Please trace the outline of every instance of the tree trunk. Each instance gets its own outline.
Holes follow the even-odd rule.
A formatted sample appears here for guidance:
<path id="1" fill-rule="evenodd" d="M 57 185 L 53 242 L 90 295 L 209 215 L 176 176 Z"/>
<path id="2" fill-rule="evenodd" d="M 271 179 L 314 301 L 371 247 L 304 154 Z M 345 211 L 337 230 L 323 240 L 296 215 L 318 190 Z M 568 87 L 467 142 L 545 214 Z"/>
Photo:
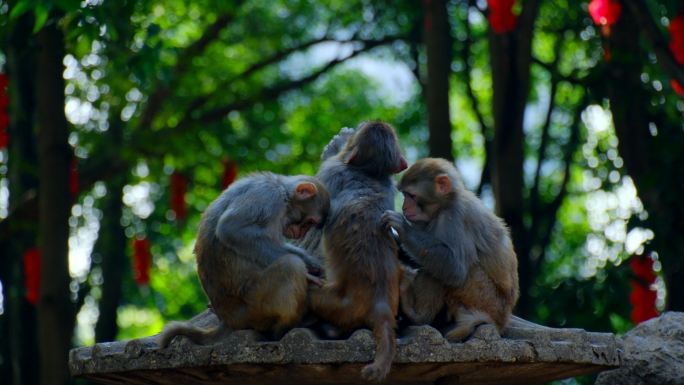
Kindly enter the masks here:
<path id="1" fill-rule="evenodd" d="M 38 383 L 38 373 L 35 369 L 38 355 L 38 346 L 36 336 L 36 307 L 26 300 L 24 278 L 23 253 L 28 249 L 37 246 L 36 241 L 37 236 L 35 225 L 37 218 L 37 210 L 27 209 L 21 204 L 27 196 L 36 192 L 38 183 L 35 138 L 33 130 L 35 51 L 35 43 L 31 30 L 34 21 L 28 14 L 18 18 L 9 35 L 7 51 L 7 70 L 10 78 L 8 92 L 10 96 L 9 117 L 8 174 L 10 197 L 10 211 L 16 214 L 8 225 L 7 234 L 3 234 L 3 253 L 6 257 L 2 259 L 2 280 L 5 299 L 5 317 L 0 317 L 3 345 L 1 378 L 6 379 L 8 384 L 19 385 L 32 385 Z"/>
<path id="2" fill-rule="evenodd" d="M 491 167 L 491 182 L 496 204 L 497 214 L 504 219 L 510 228 L 512 238 L 519 262 L 520 298 L 516 312 L 523 317 L 529 317 L 531 310 L 529 298 L 529 288 L 534 275 L 532 262 L 529 257 L 530 247 L 530 240 L 523 222 L 523 211 L 525 206 L 524 195 L 523 165 L 524 157 L 523 125 L 525 108 L 528 99 L 531 57 L 531 46 L 534 24 L 540 3 L 536 0 L 525 1 L 523 11 L 518 19 L 518 24 L 515 30 L 509 33 L 499 34 L 490 31 L 490 52 L 493 87 L 494 132 Z"/>
<path id="3" fill-rule="evenodd" d="M 451 126 L 449 108 L 449 80 L 451 60 L 451 41 L 447 10 L 447 2 L 443 0 L 424 0 L 424 31 L 427 60 L 427 78 L 426 91 L 429 138 L 428 143 L 430 156 L 445 158 L 450 160 L 454 160 L 451 137 Z"/>
<path id="4" fill-rule="evenodd" d="M 71 150 L 68 144 L 68 126 L 64 112 L 63 43 L 62 33 L 54 21 L 50 21 L 38 34 L 39 49 L 37 74 L 36 72 L 39 163 L 40 188 L 39 193 L 39 233 L 42 273 L 40 283 L 41 287 L 38 309 L 38 333 L 40 344 L 40 372 L 41 384 L 61 385 L 71 383 L 67 363 L 74 323 L 74 309 L 69 297 L 68 242 L 69 230 L 68 222 L 71 204 L 69 193 L 69 168 L 71 157 Z"/>
<path id="5" fill-rule="evenodd" d="M 107 193 L 102 206 L 103 214 L 98 240 L 94 251 L 100 254 L 102 259 L 101 265 L 103 278 L 102 295 L 99 305 L 99 315 L 95 329 L 95 337 L 97 342 L 110 341 L 115 340 L 118 332 L 117 321 L 117 310 L 121 300 L 122 292 L 123 274 L 127 267 L 126 252 L 126 238 L 124 229 L 121 225 L 123 189 L 125 182 L 125 178 L 122 174 L 107 181 Z M 107 134 L 112 149 L 120 148 L 122 144 L 122 137 L 121 122 L 116 114 Z M 109 151 L 109 158 L 118 157 L 118 151 Z M 119 163 L 117 158 L 113 163 Z"/>
<path id="6" fill-rule="evenodd" d="M 633 27 L 636 23 L 630 12 L 623 12 L 617 24 L 613 26 L 608 42 L 612 58 L 609 67 L 610 80 L 607 91 L 618 141 L 618 149 L 628 172 L 634 181 L 640 199 L 649 215 L 647 225 L 653 229 L 655 236 L 650 246 L 660 254 L 667 290 L 667 310 L 684 311 L 684 267 L 681 262 L 684 257 L 684 244 L 681 237 L 684 232 L 684 200 L 684 175 L 681 171 L 681 166 L 684 162 L 684 135 L 681 130 L 681 122 L 668 120 L 658 113 L 649 112 L 650 98 L 641 80 L 643 54 L 639 45 L 639 31 Z M 649 125 L 653 122 L 658 126 L 658 135 L 651 135 Z"/>

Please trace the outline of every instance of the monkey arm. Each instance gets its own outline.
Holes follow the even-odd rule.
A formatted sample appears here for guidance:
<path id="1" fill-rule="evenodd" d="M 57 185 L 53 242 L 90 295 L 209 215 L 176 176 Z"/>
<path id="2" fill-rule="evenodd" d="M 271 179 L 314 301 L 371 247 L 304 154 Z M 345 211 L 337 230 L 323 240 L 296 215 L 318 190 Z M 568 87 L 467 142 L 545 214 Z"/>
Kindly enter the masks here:
<path id="1" fill-rule="evenodd" d="M 351 128 L 345 127 L 340 130 L 340 132 L 334 136 L 331 140 L 325 147 L 321 155 L 321 160 L 323 161 L 337 154 L 345 145 L 350 137 L 354 134 L 355 130 Z"/>
<path id="2" fill-rule="evenodd" d="M 448 286 L 459 287 L 464 284 L 473 261 L 472 255 L 476 255 L 474 247 L 470 242 L 461 242 L 455 245 L 451 245 L 425 231 L 413 227 L 406 229 L 400 241 L 401 246 L 414 261 L 421 266 L 421 268 Z"/>
<path id="3" fill-rule="evenodd" d="M 296 255 L 302 259 L 306 265 L 308 270 L 314 274 L 318 274 L 322 272 L 323 268 L 319 261 L 308 253 L 307 251 L 301 248 L 291 244 L 285 242 L 285 249 L 289 252 Z"/>
<path id="4" fill-rule="evenodd" d="M 234 250 L 240 256 L 251 260 L 264 267 L 270 264 L 279 257 L 288 253 L 285 243 L 281 239 L 281 226 L 278 219 L 282 217 L 285 207 L 285 202 L 276 202 L 269 204 L 262 204 L 265 202 L 254 202 L 250 205 L 237 204 L 226 209 L 220 216 L 216 228 L 215 234 L 221 243 Z"/>

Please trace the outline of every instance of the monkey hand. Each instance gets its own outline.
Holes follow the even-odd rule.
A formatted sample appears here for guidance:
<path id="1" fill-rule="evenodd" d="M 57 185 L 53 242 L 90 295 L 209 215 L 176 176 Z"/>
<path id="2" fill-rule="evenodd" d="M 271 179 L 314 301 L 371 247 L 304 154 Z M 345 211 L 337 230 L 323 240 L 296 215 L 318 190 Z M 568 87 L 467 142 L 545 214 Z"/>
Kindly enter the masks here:
<path id="1" fill-rule="evenodd" d="M 307 272 L 306 277 L 307 281 L 312 284 L 317 285 L 315 286 L 322 287 L 324 284 L 324 280 L 321 278 L 308 273 Z"/>
<path id="2" fill-rule="evenodd" d="M 391 210 L 386 210 L 383 214 L 381 218 L 381 222 L 386 231 L 391 233 L 393 229 L 396 233 L 399 240 L 402 240 L 404 237 L 406 229 L 409 225 L 408 221 L 405 218 L 402 214 Z"/>
<path id="3" fill-rule="evenodd" d="M 306 266 L 308 274 L 313 275 L 319 277 L 324 277 L 324 269 L 317 259 L 311 256 L 307 253 L 300 255 L 300 257 L 304 262 Z"/>

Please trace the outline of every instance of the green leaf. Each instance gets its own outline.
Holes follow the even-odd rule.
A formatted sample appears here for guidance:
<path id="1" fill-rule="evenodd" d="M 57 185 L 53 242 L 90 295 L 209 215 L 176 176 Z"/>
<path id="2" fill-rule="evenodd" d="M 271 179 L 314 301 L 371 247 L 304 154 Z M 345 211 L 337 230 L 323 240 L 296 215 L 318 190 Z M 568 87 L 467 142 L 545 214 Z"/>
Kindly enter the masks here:
<path id="1" fill-rule="evenodd" d="M 47 21 L 49 14 L 49 10 L 48 6 L 41 4 L 37 4 L 35 10 L 35 19 L 36 17 L 33 33 L 36 33 L 41 30 Z"/>
<path id="2" fill-rule="evenodd" d="M 24 1 L 19 1 L 12 9 L 10 12 L 10 19 L 16 19 L 25 13 L 30 9 L 32 5 L 32 1 L 30 0 L 22 0 Z"/>

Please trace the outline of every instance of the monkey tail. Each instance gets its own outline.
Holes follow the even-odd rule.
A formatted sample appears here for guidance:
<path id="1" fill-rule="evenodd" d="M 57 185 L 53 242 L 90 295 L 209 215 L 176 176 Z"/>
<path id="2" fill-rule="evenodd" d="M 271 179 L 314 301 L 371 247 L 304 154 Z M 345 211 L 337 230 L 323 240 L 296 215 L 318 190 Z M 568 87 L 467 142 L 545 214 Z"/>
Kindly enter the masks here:
<path id="1" fill-rule="evenodd" d="M 376 351 L 374 361 L 363 368 L 361 374 L 365 380 L 378 382 L 383 381 L 389 372 L 396 350 L 395 322 L 395 318 L 389 306 L 384 301 L 376 304 L 372 317 L 373 331 L 376 343 Z"/>
<path id="2" fill-rule="evenodd" d="M 226 329 L 225 325 L 221 322 L 218 326 L 205 329 L 195 326 L 194 326 L 187 322 L 170 322 L 159 335 L 157 338 L 158 344 L 161 348 L 166 348 L 176 336 L 182 335 L 188 338 L 195 344 L 204 345 L 220 336 Z"/>
<path id="3" fill-rule="evenodd" d="M 446 333 L 446 338 L 451 341 L 461 341 L 472 334 L 474 332 L 475 328 L 483 324 L 491 324 L 496 325 L 492 318 L 487 314 L 481 311 L 468 309 L 461 307 L 456 318 L 456 325 Z"/>

